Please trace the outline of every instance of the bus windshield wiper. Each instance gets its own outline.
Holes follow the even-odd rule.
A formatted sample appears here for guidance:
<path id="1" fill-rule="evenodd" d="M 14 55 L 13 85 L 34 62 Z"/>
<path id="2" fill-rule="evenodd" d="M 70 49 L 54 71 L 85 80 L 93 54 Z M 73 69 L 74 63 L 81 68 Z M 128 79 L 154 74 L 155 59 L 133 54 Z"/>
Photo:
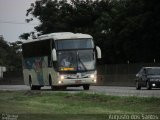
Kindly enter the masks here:
<path id="1" fill-rule="evenodd" d="M 80 62 L 84 69 L 84 71 L 87 71 L 87 69 L 83 62 L 82 61 L 79 56 L 79 53 L 78 56 L 78 61 Z"/>

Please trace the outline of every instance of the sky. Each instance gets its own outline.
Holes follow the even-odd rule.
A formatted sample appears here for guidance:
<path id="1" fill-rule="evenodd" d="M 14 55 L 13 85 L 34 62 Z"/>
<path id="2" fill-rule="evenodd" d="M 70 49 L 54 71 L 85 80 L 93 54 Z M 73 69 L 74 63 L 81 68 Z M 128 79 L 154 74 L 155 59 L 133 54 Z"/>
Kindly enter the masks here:
<path id="1" fill-rule="evenodd" d="M 14 42 L 20 40 L 19 37 L 22 34 L 28 32 L 34 31 L 34 25 L 35 27 L 38 23 L 38 19 L 36 22 L 36 20 L 31 23 L 27 24 L 25 21 L 26 17 L 26 11 L 30 6 L 30 4 L 35 2 L 37 0 L 0 0 L 0 35 L 3 35 L 5 41 L 10 42 Z"/>

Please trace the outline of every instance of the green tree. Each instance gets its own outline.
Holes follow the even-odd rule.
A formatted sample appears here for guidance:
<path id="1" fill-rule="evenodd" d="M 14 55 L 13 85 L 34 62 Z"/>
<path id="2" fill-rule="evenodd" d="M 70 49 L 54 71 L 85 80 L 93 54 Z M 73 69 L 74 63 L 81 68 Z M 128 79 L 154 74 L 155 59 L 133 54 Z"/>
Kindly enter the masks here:
<path id="1" fill-rule="evenodd" d="M 10 69 L 13 70 L 20 70 L 22 68 L 21 61 L 21 43 L 23 42 L 17 41 L 12 43 L 8 43 L 2 38 L 4 37 L 0 37 L 0 66 L 6 66 L 10 71 Z"/>
<path id="2" fill-rule="evenodd" d="M 8 57 L 9 61 L 8 59 L 8 66 L 13 70 L 21 70 L 22 68 L 22 55 L 21 48 L 22 42 L 21 41 L 18 41 L 10 43 L 10 47 Z"/>
<path id="3" fill-rule="evenodd" d="M 42 0 L 34 2 L 31 6 L 27 11 L 27 16 L 32 15 L 33 18 L 27 19 L 26 22 L 31 22 L 35 16 L 42 23 L 34 28 L 41 34 L 46 34 L 46 33 L 70 31 L 73 32 L 87 33 L 92 35 L 96 44 L 101 47 L 102 51 L 103 59 L 103 63 L 127 63 L 128 59 L 131 62 L 152 62 L 154 58 L 160 61 L 160 53 L 158 52 L 160 49 L 160 15 L 159 16 L 160 8 L 160 1 L 156 0 L 94 0 L 71 0 L 69 4 L 66 0 Z M 21 35 L 21 38 L 27 38 L 32 33 L 26 33 Z"/>
<path id="4" fill-rule="evenodd" d="M 3 37 L 0 37 L 0 65 L 5 66 L 7 64 L 7 60 L 8 52 L 7 51 L 9 50 L 9 46 L 6 41 L 5 41 Z"/>
<path id="5" fill-rule="evenodd" d="M 52 0 L 45 1 L 47 0 L 40 0 L 42 1 L 37 1 L 33 4 L 31 6 L 27 11 L 27 15 L 31 14 L 33 16 L 39 19 L 41 23 L 40 25 L 35 27 L 36 30 L 42 34 L 56 32 L 60 32 L 67 31 L 85 33 L 91 34 L 94 38 L 95 43 L 99 45 L 102 49 L 103 52 L 104 50 L 104 58 L 107 58 L 105 53 L 106 49 L 105 45 L 110 43 L 110 37 L 111 21 L 113 18 L 112 12 L 115 12 L 113 7 L 116 1 L 104 0 L 100 1 L 98 0 L 94 1 L 90 0 L 83 1 L 79 0 L 71 0 L 71 3 L 69 3 L 65 0 L 57 1 L 58 0 L 50 1 Z M 22 33 L 21 38 L 27 38 L 25 37 L 29 35 L 27 34 L 23 34 Z M 107 51 L 111 51 L 109 46 L 109 48 L 107 48 Z M 29 21 L 31 20 L 26 20 Z"/>
<path id="6" fill-rule="evenodd" d="M 124 63 L 128 60 L 132 62 L 152 62 L 154 58 L 160 59 L 159 55 L 160 56 L 159 52 L 157 52 L 159 47 L 158 46 L 160 45 L 158 41 L 159 37 L 160 27 L 159 21 L 160 15 L 157 13 L 160 11 L 159 6 L 160 8 L 160 2 L 156 0 L 151 1 L 145 0 L 140 0 L 142 1 L 136 0 L 127 0 L 129 1 L 125 1 L 124 7 L 118 14 L 113 21 L 112 28 L 114 32 L 114 36 L 113 36 L 112 40 L 114 40 L 114 47 L 116 54 L 117 59 L 117 63 L 120 62 L 120 63 L 124 62 Z"/>

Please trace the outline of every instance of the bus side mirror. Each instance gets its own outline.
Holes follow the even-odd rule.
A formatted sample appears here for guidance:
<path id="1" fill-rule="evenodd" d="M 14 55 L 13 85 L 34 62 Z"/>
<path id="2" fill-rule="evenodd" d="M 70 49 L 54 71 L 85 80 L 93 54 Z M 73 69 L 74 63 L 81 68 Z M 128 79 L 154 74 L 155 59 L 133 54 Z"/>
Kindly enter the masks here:
<path id="1" fill-rule="evenodd" d="M 97 46 L 96 45 L 97 57 L 99 59 L 101 59 L 102 58 L 101 53 L 101 49 Z"/>
<path id="2" fill-rule="evenodd" d="M 55 49 L 52 50 L 52 55 L 53 61 L 57 61 L 57 54 Z"/>

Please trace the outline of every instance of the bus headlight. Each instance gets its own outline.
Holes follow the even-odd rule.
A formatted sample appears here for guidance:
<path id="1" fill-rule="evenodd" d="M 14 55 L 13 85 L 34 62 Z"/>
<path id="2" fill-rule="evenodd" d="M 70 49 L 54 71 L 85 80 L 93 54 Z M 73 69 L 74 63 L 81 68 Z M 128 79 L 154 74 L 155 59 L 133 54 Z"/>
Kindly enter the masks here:
<path id="1" fill-rule="evenodd" d="M 95 76 L 96 75 L 92 74 L 91 73 L 90 78 L 95 78 Z"/>
<path id="2" fill-rule="evenodd" d="M 61 74 L 60 79 L 63 80 L 64 78 L 63 74 L 62 76 Z"/>
<path id="3" fill-rule="evenodd" d="M 58 84 L 61 84 L 62 82 L 63 81 L 58 81 Z"/>
<path id="4" fill-rule="evenodd" d="M 96 81 L 98 80 L 94 79 L 94 83 L 98 82 Z"/>

